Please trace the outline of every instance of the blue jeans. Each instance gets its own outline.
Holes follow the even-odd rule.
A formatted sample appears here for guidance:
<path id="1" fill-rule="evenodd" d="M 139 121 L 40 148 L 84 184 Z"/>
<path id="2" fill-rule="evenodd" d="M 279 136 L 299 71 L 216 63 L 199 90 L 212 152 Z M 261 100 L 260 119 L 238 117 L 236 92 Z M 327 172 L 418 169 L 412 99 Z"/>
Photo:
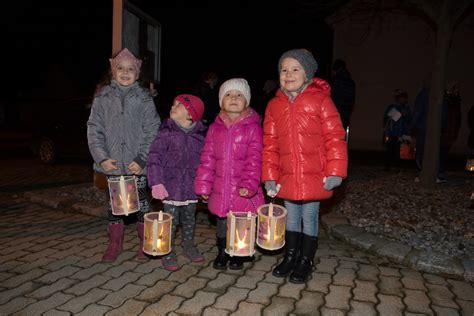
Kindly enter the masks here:
<path id="1" fill-rule="evenodd" d="M 317 237 L 319 229 L 319 213 L 320 201 L 295 201 L 285 200 L 284 203 L 286 208 L 288 212 L 286 223 L 286 230 L 296 232 L 302 232 L 307 235 Z M 301 229 L 302 223 L 303 225 L 303 229 Z"/>

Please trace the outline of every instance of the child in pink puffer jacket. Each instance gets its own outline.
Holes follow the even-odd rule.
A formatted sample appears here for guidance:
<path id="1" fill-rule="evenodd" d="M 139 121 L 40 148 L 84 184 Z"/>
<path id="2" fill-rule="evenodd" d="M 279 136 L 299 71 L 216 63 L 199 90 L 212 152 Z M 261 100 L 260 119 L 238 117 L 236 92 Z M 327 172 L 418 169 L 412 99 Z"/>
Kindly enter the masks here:
<path id="1" fill-rule="evenodd" d="M 195 180 L 195 188 L 196 194 L 201 195 L 204 200 L 208 200 L 208 209 L 217 216 L 217 240 L 218 254 L 213 264 L 214 269 L 225 270 L 228 260 L 230 269 L 243 269 L 243 264 L 241 257 L 234 256 L 229 259 L 225 252 L 226 242 L 226 217 L 229 211 L 240 212 L 256 212 L 257 208 L 264 203 L 263 192 L 260 183 L 261 161 L 261 154 L 263 145 L 262 130 L 260 118 L 256 111 L 249 107 L 250 99 L 250 87 L 245 79 L 235 78 L 227 81 L 222 84 L 219 91 L 219 102 L 221 111 L 209 128 L 206 138 Z"/>

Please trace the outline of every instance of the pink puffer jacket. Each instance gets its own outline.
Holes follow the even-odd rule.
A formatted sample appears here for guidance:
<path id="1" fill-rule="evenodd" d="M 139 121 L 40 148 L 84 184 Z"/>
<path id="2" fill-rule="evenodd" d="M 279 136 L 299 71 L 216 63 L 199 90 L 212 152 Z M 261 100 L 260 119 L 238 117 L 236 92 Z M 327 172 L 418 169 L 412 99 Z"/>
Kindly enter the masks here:
<path id="1" fill-rule="evenodd" d="M 249 211 L 255 213 L 257 208 L 264 203 L 263 191 L 260 182 L 263 140 L 262 135 L 262 129 L 259 116 L 253 109 L 249 108 L 232 123 L 225 113 L 219 114 L 214 122 L 209 128 L 206 138 L 195 180 L 195 190 L 197 195 L 209 195 L 208 206 L 210 212 L 220 217 L 225 217 L 229 211 L 240 212 Z M 240 197 L 239 188 L 246 188 L 249 192 L 246 197 Z"/>

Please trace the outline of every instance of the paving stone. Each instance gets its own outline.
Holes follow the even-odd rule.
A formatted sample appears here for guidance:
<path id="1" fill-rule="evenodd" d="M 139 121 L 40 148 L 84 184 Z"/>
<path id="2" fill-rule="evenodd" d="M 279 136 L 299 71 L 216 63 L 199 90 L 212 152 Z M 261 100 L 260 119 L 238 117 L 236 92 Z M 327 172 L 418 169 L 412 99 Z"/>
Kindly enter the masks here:
<path id="1" fill-rule="evenodd" d="M 18 266 L 14 269 L 9 272 L 11 272 L 19 274 L 23 274 L 28 272 L 36 268 L 39 268 L 47 270 L 45 267 L 46 266 L 52 262 L 57 261 L 54 259 L 44 257 L 46 258 L 41 258 L 33 262 L 30 262 L 24 263 Z"/>
<path id="2" fill-rule="evenodd" d="M 48 310 L 53 309 L 63 304 L 73 298 L 73 296 L 68 294 L 60 293 L 56 293 L 47 299 L 35 302 L 35 303 L 28 305 L 25 309 L 21 310 L 20 314 L 27 315 L 40 315 Z"/>
<path id="3" fill-rule="evenodd" d="M 324 305 L 324 294 L 316 292 L 302 291 L 300 300 L 296 301 L 295 305 L 295 309 L 293 312 L 297 315 L 320 315 L 319 308 Z"/>
<path id="4" fill-rule="evenodd" d="M 151 259 L 144 263 L 139 263 L 134 270 L 134 272 L 146 274 L 150 273 L 156 269 L 162 266 L 161 264 L 161 260 L 153 259 Z"/>
<path id="5" fill-rule="evenodd" d="M 72 255 L 60 260 L 55 260 L 49 264 L 43 267 L 46 268 L 44 269 L 55 271 L 67 266 L 70 266 L 79 261 L 83 259 L 82 257 Z"/>
<path id="6" fill-rule="evenodd" d="M 430 284 L 426 284 L 426 285 L 428 289 L 428 296 L 430 297 L 433 304 L 436 305 L 443 307 L 458 308 L 458 306 L 454 301 L 454 294 L 449 290 L 447 286 Z"/>
<path id="7" fill-rule="evenodd" d="M 68 289 L 64 290 L 65 293 L 73 294 L 77 296 L 85 294 L 85 293 L 94 288 L 96 288 L 110 280 L 112 278 L 99 275 L 95 275 L 95 276 L 87 280 L 76 283 L 75 285 Z"/>
<path id="8" fill-rule="evenodd" d="M 462 300 L 474 302 L 474 287 L 470 284 L 468 282 L 449 279 L 448 278 L 448 283 L 451 284 L 452 288 L 452 292 L 457 296 L 457 298 Z"/>
<path id="9" fill-rule="evenodd" d="M 263 280 L 265 273 L 264 271 L 252 270 L 247 270 L 244 276 L 239 277 L 236 282 L 234 286 L 240 288 L 250 289 L 254 289 L 257 287 L 257 283 Z M 264 281 L 268 282 L 268 279 Z"/>
<path id="10" fill-rule="evenodd" d="M 191 276 L 196 275 L 198 272 L 198 268 L 194 266 L 186 265 L 184 265 L 181 269 L 170 274 L 167 280 L 172 281 L 184 282 L 187 279 Z"/>
<path id="11" fill-rule="evenodd" d="M 173 281 L 162 280 L 157 282 L 154 286 L 150 287 L 149 287 L 140 293 L 136 298 L 136 299 L 149 302 L 157 302 L 164 295 L 171 292 L 171 291 L 180 283 Z"/>
<path id="12" fill-rule="evenodd" d="M 464 270 L 462 266 L 458 261 L 451 258 L 450 256 L 433 252 L 423 251 L 418 255 L 418 259 L 416 263 L 416 268 L 419 270 L 430 273 L 441 273 L 449 275 L 463 276 Z"/>
<path id="13" fill-rule="evenodd" d="M 376 307 L 377 311 L 382 315 L 402 315 L 402 312 L 404 308 L 401 298 L 397 296 L 391 295 L 377 294 L 378 298 L 380 302 Z"/>
<path id="14" fill-rule="evenodd" d="M 236 277 L 237 276 L 226 274 L 227 273 L 222 273 L 217 276 L 217 278 L 209 282 L 206 287 L 205 290 L 210 292 L 214 292 L 219 294 L 223 294 L 229 286 L 235 283 Z"/>
<path id="15" fill-rule="evenodd" d="M 245 302 L 241 302 L 238 307 L 237 311 L 229 315 L 238 316 L 259 315 L 261 315 L 261 311 L 263 310 L 264 306 L 260 304 L 254 303 Z"/>
<path id="16" fill-rule="evenodd" d="M 102 273 L 102 275 L 111 277 L 116 278 L 120 276 L 124 273 L 135 269 L 135 268 L 138 264 L 138 262 L 131 261 L 127 261 Z"/>
<path id="17" fill-rule="evenodd" d="M 407 307 L 407 310 L 414 313 L 419 313 L 433 315 L 433 312 L 431 311 L 430 304 L 431 303 L 425 292 L 421 291 L 415 290 L 404 289 L 405 295 L 403 301 Z"/>
<path id="18" fill-rule="evenodd" d="M 75 263 L 74 266 L 77 266 L 83 268 L 89 268 L 97 264 L 101 263 L 102 257 L 103 257 L 103 253 L 97 253 L 90 257 L 88 257 Z"/>
<path id="19" fill-rule="evenodd" d="M 460 315 L 458 310 L 456 309 L 449 308 L 432 305 L 432 308 L 436 314 L 436 315 L 449 316 L 458 316 Z M 468 315 L 467 313 L 466 315 Z"/>
<path id="20" fill-rule="evenodd" d="M 376 293 L 378 292 L 378 289 L 375 283 L 373 282 L 357 280 L 355 281 L 356 285 L 357 286 L 353 289 L 354 299 L 359 301 L 377 303 Z"/>
<path id="21" fill-rule="evenodd" d="M 230 287 L 225 294 L 222 295 L 217 298 L 216 302 L 212 307 L 222 310 L 223 309 L 230 311 L 234 311 L 237 309 L 238 305 L 241 301 L 245 300 L 250 290 L 246 289 L 242 289 L 233 287 Z"/>
<path id="22" fill-rule="evenodd" d="M 171 272 L 166 270 L 162 268 L 156 268 L 153 272 L 142 275 L 135 283 L 141 285 L 149 286 L 153 286 L 155 283 L 168 277 L 171 273 Z"/>
<path id="23" fill-rule="evenodd" d="M 135 282 L 138 278 L 142 276 L 141 274 L 133 272 L 126 272 L 121 276 L 117 278 L 114 278 L 108 281 L 108 282 L 101 286 L 101 288 L 108 289 L 113 291 L 117 291 L 119 290 L 127 284 L 130 283 Z"/>
<path id="24" fill-rule="evenodd" d="M 32 291 L 40 285 L 38 285 L 32 282 L 26 282 L 20 285 L 20 286 L 9 289 L 5 291 L 0 292 L 1 296 L 0 297 L 0 305 L 2 305 L 6 303 L 15 297 L 23 295 Z M 1 313 L 1 309 L 0 307 L 0 311 Z"/>
<path id="25" fill-rule="evenodd" d="M 296 300 L 300 299 L 301 295 L 301 291 L 307 286 L 303 283 L 304 284 L 295 284 L 287 282 L 288 283 L 283 284 L 279 289 L 279 296 L 285 298 L 285 297 L 290 298 L 292 298 Z"/>
<path id="26" fill-rule="evenodd" d="M 34 281 L 47 284 L 51 284 L 62 278 L 64 278 L 70 276 L 74 274 L 81 269 L 77 267 L 69 266 L 64 266 L 64 267 L 56 271 L 45 274 L 41 277 Z"/>
<path id="27" fill-rule="evenodd" d="M 329 293 L 325 297 L 326 302 L 325 307 L 335 309 L 350 310 L 349 301 L 351 297 L 351 287 L 329 285 Z"/>
<path id="28" fill-rule="evenodd" d="M 253 263 L 251 270 L 255 270 L 264 271 L 266 272 L 271 271 L 273 266 L 277 264 L 277 259 L 276 257 L 266 256 L 261 256 L 259 260 Z"/>
<path id="29" fill-rule="evenodd" d="M 375 308 L 373 303 L 365 302 L 360 302 L 354 300 L 350 302 L 351 306 L 351 311 L 347 314 L 350 316 L 357 316 L 361 315 L 366 316 L 373 316 L 377 315 Z"/>
<path id="30" fill-rule="evenodd" d="M 401 263 L 402 263 L 407 254 L 412 250 L 412 247 L 403 244 L 399 242 L 389 242 L 374 248 L 375 252 L 380 255 L 384 257 L 386 257 L 396 262 Z"/>
<path id="31" fill-rule="evenodd" d="M 222 272 L 222 270 L 218 270 L 213 268 L 211 264 L 210 266 L 209 266 L 202 268 L 196 276 L 205 278 L 210 279 L 214 279 L 216 278 L 218 274 Z"/>
<path id="32" fill-rule="evenodd" d="M 25 264 L 25 263 L 21 261 L 11 260 L 12 261 L 5 262 L 1 264 L 0 265 L 0 272 L 7 272 L 5 271 L 11 272 L 15 272 L 14 269 L 19 266 Z"/>
<path id="33" fill-rule="evenodd" d="M 189 299 L 190 298 L 194 296 L 195 292 L 199 290 L 204 288 L 209 281 L 208 279 L 196 277 L 192 276 L 194 277 L 191 277 L 185 282 L 176 287 L 172 293 L 171 294 L 185 297 Z"/>
<path id="34" fill-rule="evenodd" d="M 33 262 L 41 258 L 45 257 L 49 257 L 54 254 L 60 251 L 59 250 L 50 248 L 49 248 L 36 252 L 32 253 L 29 253 L 28 255 L 21 257 L 21 260 L 27 262 Z"/>
<path id="35" fill-rule="evenodd" d="M 263 315 L 277 316 L 280 315 L 284 316 L 289 314 L 294 308 L 294 304 L 295 302 L 293 299 L 289 298 L 285 298 L 277 296 L 273 296 L 271 303 L 263 310 Z"/>
<path id="36" fill-rule="evenodd" d="M 266 305 L 270 304 L 271 298 L 274 295 L 278 292 L 278 285 L 276 284 L 263 282 L 259 282 L 256 289 L 251 291 L 248 296 L 247 301 L 247 302 L 252 303 L 258 303 Z"/>
<path id="37" fill-rule="evenodd" d="M 357 262 L 345 260 L 339 260 L 339 264 L 338 268 L 349 269 L 351 269 L 355 271 L 359 269 Z"/>
<path id="38" fill-rule="evenodd" d="M 34 280 L 39 277 L 47 273 L 47 271 L 42 269 L 36 268 L 34 269 L 29 271 L 29 272 L 12 277 L 3 282 L 2 281 L 2 286 L 8 288 L 13 288 L 18 286 L 26 282 L 28 282 Z"/>
<path id="39" fill-rule="evenodd" d="M 379 290 L 381 294 L 390 295 L 396 295 L 401 297 L 402 295 L 401 288 L 402 290 L 402 285 L 400 281 L 400 278 L 396 277 L 380 276 L 380 282 L 378 285 Z"/>
<path id="40" fill-rule="evenodd" d="M 23 309 L 30 304 L 36 301 L 36 300 L 32 298 L 28 298 L 21 296 L 14 299 L 3 305 L 0 305 L 0 309 L 1 313 L 4 313 L 1 315 L 12 315 L 16 312 Z M 28 314 L 24 314 L 22 315 L 26 315 Z"/>
<path id="41" fill-rule="evenodd" d="M 62 311 L 55 309 L 53 309 L 49 310 L 41 315 L 44 316 L 67 316 L 72 315 L 68 312 Z"/>
<path id="42" fill-rule="evenodd" d="M 106 250 L 108 246 L 107 244 L 99 244 L 93 247 L 89 248 L 88 248 L 80 253 L 81 256 L 85 258 L 90 258 L 96 255 L 100 255 L 102 257 Z"/>
<path id="43" fill-rule="evenodd" d="M 134 315 L 138 315 L 148 304 L 149 303 L 139 301 L 132 299 L 128 299 L 123 305 L 116 309 L 111 310 L 104 314 L 107 316 L 115 316 Z"/>
<path id="44" fill-rule="evenodd" d="M 112 267 L 108 264 L 104 263 L 97 263 L 89 268 L 83 269 L 74 274 L 70 276 L 70 278 L 75 279 L 77 279 L 83 281 L 88 279 L 95 275 L 103 272 L 111 268 Z"/>
<path id="45" fill-rule="evenodd" d="M 266 272 L 266 273 L 263 271 L 256 271 L 259 272 L 265 273 L 265 277 L 264 275 L 263 281 L 268 283 L 283 284 L 286 282 L 286 278 L 278 277 L 277 277 L 272 274 L 272 271 Z M 250 269 L 249 271 L 251 271 Z"/>
<path id="46" fill-rule="evenodd" d="M 111 307 L 107 306 L 99 305 L 95 303 L 87 306 L 82 312 L 75 314 L 75 316 L 86 316 L 99 315 L 103 315 L 109 311 L 110 309 L 111 311 Z M 134 314 L 130 314 L 128 315 L 132 315 Z"/>
<path id="47" fill-rule="evenodd" d="M 359 269 L 357 272 L 358 279 L 366 281 L 372 281 L 377 282 L 379 281 L 378 276 L 380 272 L 378 268 L 372 265 L 359 264 Z"/>
<path id="48" fill-rule="evenodd" d="M 203 309 L 215 303 L 218 293 L 214 293 L 203 291 L 198 291 L 194 297 L 188 300 L 185 300 L 181 306 L 176 312 L 180 314 L 191 315 L 200 315 Z"/>
<path id="49" fill-rule="evenodd" d="M 411 270 L 401 270 L 401 272 L 403 276 L 401 280 L 402 283 L 404 287 L 409 289 L 426 291 L 427 290 L 424 284 L 424 280 L 423 277 L 420 272 Z"/>
<path id="50" fill-rule="evenodd" d="M 34 291 L 26 295 L 27 297 L 31 297 L 39 300 L 44 299 L 50 296 L 54 293 L 61 291 L 68 288 L 72 285 L 76 283 L 78 281 L 65 278 L 63 278 L 58 280 L 54 283 L 49 285 L 42 286 L 38 288 Z"/>
<path id="51" fill-rule="evenodd" d="M 329 293 L 329 285 L 332 281 L 331 276 L 330 274 L 324 273 L 313 272 L 311 280 L 307 281 L 307 290 L 312 291 L 316 291 L 325 293 Z"/>
<path id="52" fill-rule="evenodd" d="M 447 286 L 448 284 L 445 279 L 440 276 L 431 274 L 424 273 L 423 276 L 426 281 L 432 284 L 441 285 L 445 285 Z"/>
<path id="53" fill-rule="evenodd" d="M 229 311 L 221 309 L 219 309 L 212 307 L 207 307 L 203 312 L 203 316 L 220 316 L 229 315 L 230 313 Z"/>
<path id="54" fill-rule="evenodd" d="M 332 258 L 320 258 L 320 260 L 316 267 L 316 271 L 322 273 L 336 274 L 335 273 L 335 269 L 338 264 L 337 260 Z"/>
<path id="55" fill-rule="evenodd" d="M 466 301 L 458 299 L 456 300 L 457 304 L 461 307 L 461 314 L 464 315 L 474 315 L 474 302 L 470 301 Z"/>
<path id="56" fill-rule="evenodd" d="M 75 314 L 81 311 L 88 305 L 99 301 L 112 291 L 96 288 L 83 295 L 73 298 L 66 303 L 60 306 L 57 306 L 57 309 L 67 311 Z M 73 295 L 67 295 L 71 297 Z"/>
<path id="57" fill-rule="evenodd" d="M 353 269 L 349 269 L 337 268 L 336 273 L 333 277 L 333 284 L 335 285 L 339 285 L 353 287 L 354 285 L 354 281 L 356 277 L 355 272 Z"/>
<path id="58" fill-rule="evenodd" d="M 390 276 L 399 277 L 401 276 L 399 271 L 397 269 L 386 267 L 379 267 L 380 273 L 380 275 L 385 276 Z"/>
<path id="59" fill-rule="evenodd" d="M 98 302 L 99 304 L 103 305 L 107 305 L 116 308 L 123 304 L 127 299 L 131 297 L 135 297 L 137 295 L 143 290 L 147 287 L 143 286 L 140 286 L 132 284 L 128 284 L 123 288 L 119 291 L 113 292 L 109 294 L 102 300 Z"/>
<path id="60" fill-rule="evenodd" d="M 335 309 L 325 308 L 327 307 L 322 307 L 321 310 L 321 315 L 324 316 L 344 316 L 346 313 L 346 311 Z"/>

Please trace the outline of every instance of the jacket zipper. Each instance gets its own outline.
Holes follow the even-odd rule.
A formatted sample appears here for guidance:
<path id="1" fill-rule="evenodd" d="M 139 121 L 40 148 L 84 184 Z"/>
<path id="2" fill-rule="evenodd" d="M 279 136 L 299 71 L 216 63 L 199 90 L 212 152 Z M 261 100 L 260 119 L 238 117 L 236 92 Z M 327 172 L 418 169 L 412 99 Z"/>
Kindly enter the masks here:
<path id="1" fill-rule="evenodd" d="M 225 166 L 224 183 L 224 199 L 223 203 L 224 209 L 226 212 L 230 210 L 227 209 L 229 205 L 228 204 L 230 199 L 229 196 L 229 189 L 230 183 L 228 183 L 229 179 L 229 173 L 231 169 L 230 166 Z M 230 141 L 232 132 L 233 125 L 229 127 L 229 128 L 226 135 L 226 155 L 224 158 L 224 163 L 227 159 L 227 161 L 229 165 L 231 164 L 230 153 L 231 145 Z"/>
<path id="2" fill-rule="evenodd" d="M 291 126 L 296 126 L 295 111 L 295 104 L 296 98 L 292 101 L 290 101 L 290 116 L 291 122 L 290 129 L 290 135 L 293 148 L 293 153 L 297 153 L 296 149 L 295 131 Z M 298 159 L 295 159 L 295 169 L 296 167 L 295 174 L 295 181 L 296 185 L 295 185 L 297 192 L 296 197 L 300 196 L 299 188 L 299 184 L 300 168 Z"/>

